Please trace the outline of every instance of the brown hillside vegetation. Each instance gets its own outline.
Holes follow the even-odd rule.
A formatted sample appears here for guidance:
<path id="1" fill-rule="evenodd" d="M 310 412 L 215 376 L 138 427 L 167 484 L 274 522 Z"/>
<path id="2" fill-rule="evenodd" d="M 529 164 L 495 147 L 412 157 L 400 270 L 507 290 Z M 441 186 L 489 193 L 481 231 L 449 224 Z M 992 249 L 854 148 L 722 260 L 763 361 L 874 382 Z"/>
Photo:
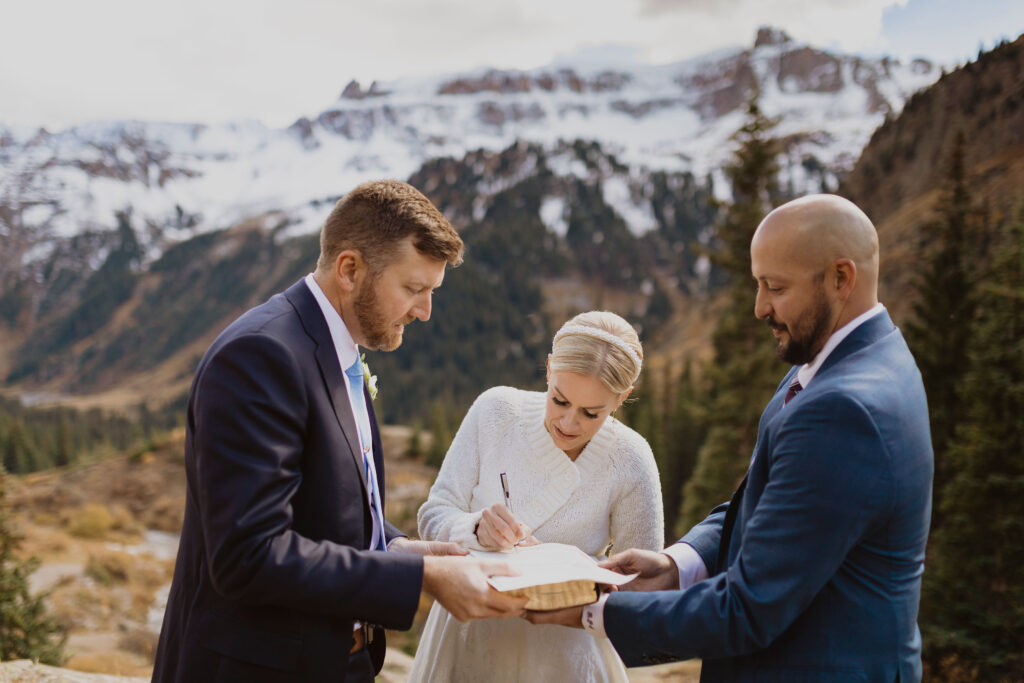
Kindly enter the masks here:
<path id="1" fill-rule="evenodd" d="M 944 77 L 931 87 L 914 95 L 898 117 L 886 121 L 876 132 L 838 191 L 866 210 L 878 228 L 882 255 L 880 295 L 899 320 L 907 310 L 915 262 L 927 244 L 921 235 L 921 227 L 934 219 L 955 137 L 961 130 L 966 136 L 965 159 L 969 183 L 976 202 L 996 222 L 1013 215 L 1016 206 L 1024 199 L 1024 34 L 1012 43 L 1005 43 Z"/>
<path id="2" fill-rule="evenodd" d="M 884 221 L 908 203 L 934 189 L 948 158 L 958 130 L 967 134 L 966 162 L 982 183 L 991 183 L 996 192 L 991 196 L 994 209 L 1006 209 L 1006 202 L 1014 198 L 1004 193 L 1015 188 L 999 183 L 1014 156 L 1021 157 L 1020 146 L 1024 144 L 1024 39 L 1024 34 L 1012 43 L 1005 43 L 941 78 L 935 85 L 914 95 L 898 117 L 888 120 L 876 130 L 855 166 L 841 185 L 844 193 L 864 208 L 875 221 Z M 998 166 L 991 163 L 999 157 L 1005 157 Z"/>

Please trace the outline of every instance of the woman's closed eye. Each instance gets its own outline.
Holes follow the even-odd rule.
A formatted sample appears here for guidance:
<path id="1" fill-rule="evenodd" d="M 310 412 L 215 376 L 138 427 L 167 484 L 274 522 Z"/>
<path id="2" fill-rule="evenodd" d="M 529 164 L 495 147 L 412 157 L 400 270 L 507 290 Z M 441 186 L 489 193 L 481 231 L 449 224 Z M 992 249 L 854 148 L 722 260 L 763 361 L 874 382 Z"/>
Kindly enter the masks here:
<path id="1" fill-rule="evenodd" d="M 560 407 L 566 407 L 570 405 L 569 401 L 560 399 L 556 396 L 552 396 L 551 398 L 554 404 Z M 591 419 L 596 419 L 598 416 L 598 414 L 586 409 L 582 409 L 581 411 L 584 417 Z"/>

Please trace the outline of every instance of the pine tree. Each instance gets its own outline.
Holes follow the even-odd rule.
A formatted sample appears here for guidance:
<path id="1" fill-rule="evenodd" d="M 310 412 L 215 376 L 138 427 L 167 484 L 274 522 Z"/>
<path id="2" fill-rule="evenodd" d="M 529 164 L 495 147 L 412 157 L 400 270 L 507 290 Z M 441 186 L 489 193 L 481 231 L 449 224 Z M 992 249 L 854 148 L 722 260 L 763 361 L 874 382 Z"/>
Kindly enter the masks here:
<path id="1" fill-rule="evenodd" d="M 432 403 L 431 411 L 430 428 L 431 437 L 425 460 L 426 464 L 439 468 L 454 437 L 454 430 L 451 428 L 447 410 L 444 401 L 437 400 Z"/>
<path id="2" fill-rule="evenodd" d="M 732 187 L 732 197 L 717 228 L 717 237 L 721 246 L 711 257 L 725 279 L 725 307 L 720 316 L 713 336 L 714 362 L 706 369 L 709 382 L 707 438 L 699 453 L 693 476 L 684 489 L 684 527 L 701 520 L 713 506 L 729 498 L 748 466 L 755 442 L 759 415 L 779 380 L 783 369 L 776 360 L 765 325 L 755 318 L 749 250 L 753 234 L 762 219 L 781 199 L 778 183 L 777 142 L 769 133 L 776 123 L 762 114 L 755 100 L 750 103 L 746 121 L 735 137 L 739 144 L 734 160 L 725 170 Z"/>
<path id="3" fill-rule="evenodd" d="M 19 429 L 17 422 L 12 422 L 7 429 L 2 442 L 2 466 L 5 471 L 12 472 L 18 472 L 20 469 L 20 461 L 15 433 L 15 429 Z"/>
<path id="4" fill-rule="evenodd" d="M 994 250 L 992 266 L 978 292 L 979 319 L 970 338 L 970 365 L 959 391 L 963 409 L 948 450 L 949 478 L 941 504 L 942 526 L 933 531 L 924 581 L 921 617 L 926 659 L 937 678 L 952 666 L 977 671 L 978 680 L 1024 680 L 1024 500 L 1024 356 L 1024 209 L 1015 224 L 1008 229 L 1001 244 Z"/>
<path id="5" fill-rule="evenodd" d="M 11 422 L 8 432 L 2 458 L 4 468 L 8 471 L 14 473 L 26 473 L 40 469 L 39 459 L 36 447 L 31 437 L 31 427 L 17 417 Z"/>
<path id="6" fill-rule="evenodd" d="M 68 418 L 66 414 L 62 413 L 59 418 L 56 436 L 55 451 L 53 461 L 55 466 L 60 467 L 67 466 L 71 462 L 73 454 L 73 449 L 71 443 L 70 426 Z"/>
<path id="7" fill-rule="evenodd" d="M 667 507 L 671 493 L 664 480 L 665 473 L 671 466 L 671 452 L 666 448 L 665 435 L 665 423 L 662 408 L 664 402 L 661 398 L 664 387 L 656 387 L 649 369 L 644 367 L 630 397 L 618 412 L 620 419 L 632 429 L 645 438 L 650 446 L 661 478 L 663 505 Z"/>
<path id="8" fill-rule="evenodd" d="M 921 264 L 915 286 L 919 299 L 913 307 L 913 317 L 906 326 L 907 340 L 922 374 L 928 400 L 935 467 L 936 523 L 940 523 L 941 501 L 948 476 L 947 454 L 954 436 L 954 431 L 965 406 L 960 390 L 968 365 L 967 356 L 976 304 L 975 299 L 976 271 L 978 266 L 977 247 L 984 244 L 983 226 L 978 225 L 965 170 L 965 137 L 961 132 L 957 135 L 947 171 L 945 190 L 939 208 L 939 218 L 926 226 L 925 231 L 934 244 L 934 252 Z"/>
<path id="9" fill-rule="evenodd" d="M 8 516 L 9 512 L 6 502 L 7 473 L 0 469 L 0 662 L 16 659 L 30 659 L 49 664 L 60 665 L 63 661 L 63 649 L 66 639 L 63 629 L 48 611 L 42 597 L 30 595 L 28 578 L 39 564 L 35 559 L 21 560 L 16 556 L 22 539 L 14 529 Z"/>
<path id="10" fill-rule="evenodd" d="M 686 531 L 680 523 L 682 512 L 684 486 L 693 473 L 700 449 L 706 437 L 706 417 L 700 401 L 700 388 L 693 376 L 691 364 L 687 362 L 675 388 L 675 398 L 663 428 L 666 456 L 660 468 L 665 514 L 666 543 L 674 542 Z"/>
<path id="11" fill-rule="evenodd" d="M 407 457 L 414 459 L 418 459 L 424 452 L 422 440 L 422 427 L 419 421 L 415 421 L 412 426 L 406 453 Z"/>

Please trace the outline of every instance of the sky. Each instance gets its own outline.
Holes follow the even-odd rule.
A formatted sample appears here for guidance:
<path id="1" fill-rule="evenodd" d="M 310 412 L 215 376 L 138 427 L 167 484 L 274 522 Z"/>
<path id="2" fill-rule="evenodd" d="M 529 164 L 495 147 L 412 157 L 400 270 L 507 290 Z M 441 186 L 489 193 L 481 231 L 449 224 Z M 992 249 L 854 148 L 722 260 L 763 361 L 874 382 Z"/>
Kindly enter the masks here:
<path id="1" fill-rule="evenodd" d="M 369 0 L 0 0 L 0 124 L 42 126 L 54 131 L 84 121 L 127 119 L 210 123 L 253 118 L 273 127 L 285 127 L 301 116 L 314 116 L 334 102 L 347 82 L 356 79 L 367 88 L 372 81 L 467 71 L 483 67 L 530 69 L 569 59 L 629 60 L 659 64 L 685 59 L 721 48 L 751 46 L 759 26 L 771 25 L 810 45 L 867 56 L 922 57 L 947 66 L 961 64 L 1004 39 L 1012 40 L 1024 31 L 1024 2 L 1017 0 Z"/>

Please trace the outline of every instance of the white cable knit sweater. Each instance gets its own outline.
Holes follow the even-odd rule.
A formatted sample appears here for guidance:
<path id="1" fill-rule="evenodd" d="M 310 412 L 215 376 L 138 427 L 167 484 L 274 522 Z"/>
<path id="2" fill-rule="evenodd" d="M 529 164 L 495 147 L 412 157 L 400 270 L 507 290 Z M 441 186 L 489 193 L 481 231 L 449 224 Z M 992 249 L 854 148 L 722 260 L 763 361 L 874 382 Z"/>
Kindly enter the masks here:
<path id="1" fill-rule="evenodd" d="M 450 448 L 428 498 L 417 514 L 421 539 L 455 541 L 471 548 L 480 548 L 473 531 L 484 508 L 504 501 L 499 473 L 507 472 L 511 507 L 517 519 L 528 525 L 540 541 L 573 544 L 595 557 L 613 540 L 615 553 L 633 547 L 659 551 L 663 546 L 663 516 L 659 478 L 651 448 L 641 436 L 610 416 L 574 462 L 554 444 L 543 424 L 546 394 L 496 386 L 480 395 L 471 407 Z M 410 681 L 626 681 L 625 670 L 607 639 L 595 639 L 584 631 L 555 626 L 535 626 L 517 618 L 460 623 L 435 603 L 420 642 Z"/>

